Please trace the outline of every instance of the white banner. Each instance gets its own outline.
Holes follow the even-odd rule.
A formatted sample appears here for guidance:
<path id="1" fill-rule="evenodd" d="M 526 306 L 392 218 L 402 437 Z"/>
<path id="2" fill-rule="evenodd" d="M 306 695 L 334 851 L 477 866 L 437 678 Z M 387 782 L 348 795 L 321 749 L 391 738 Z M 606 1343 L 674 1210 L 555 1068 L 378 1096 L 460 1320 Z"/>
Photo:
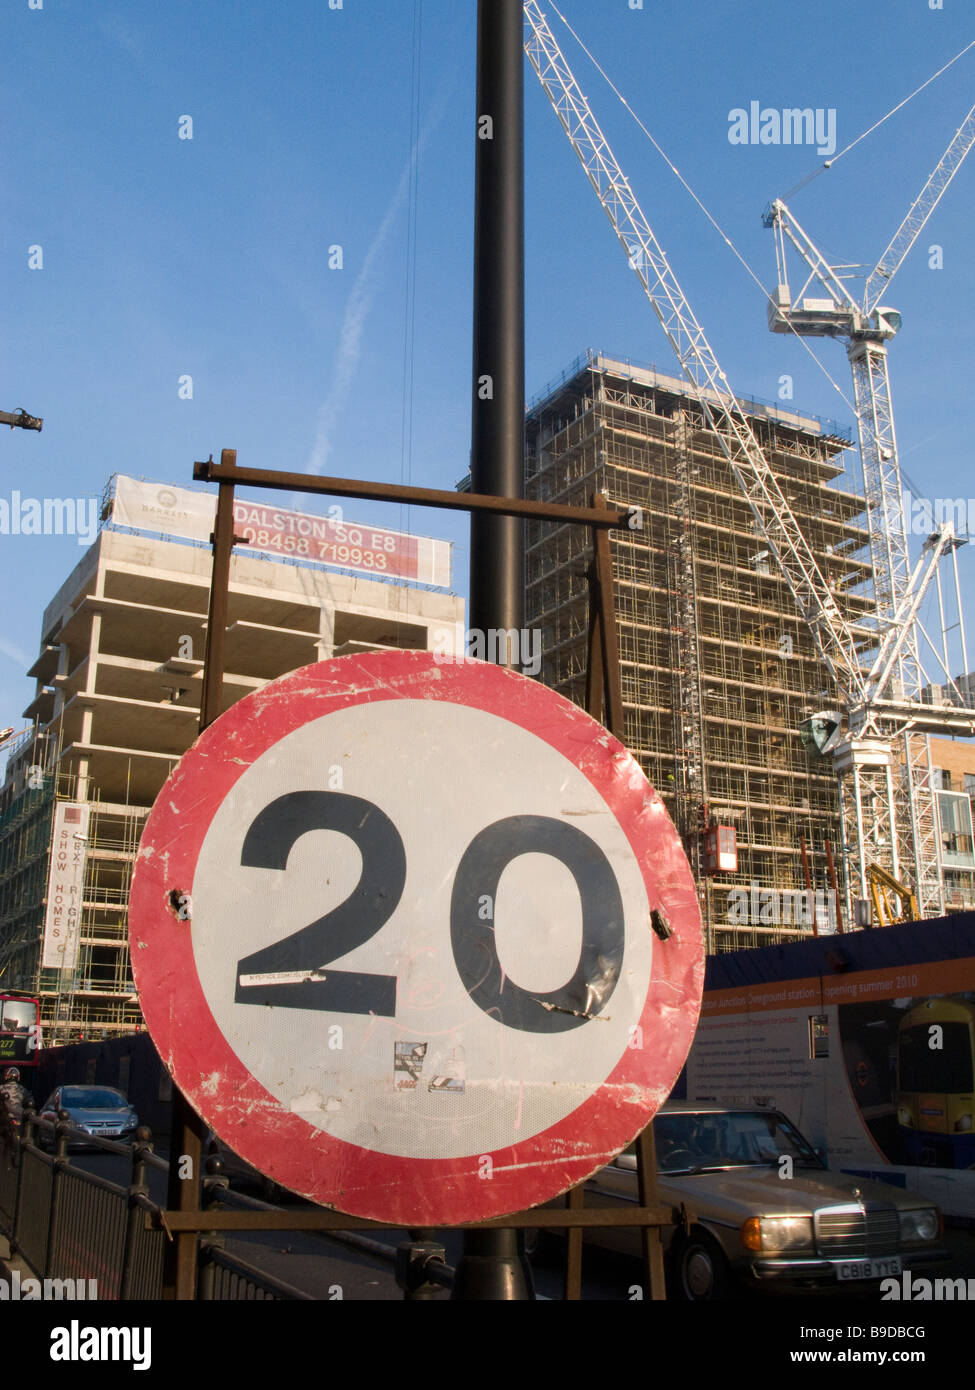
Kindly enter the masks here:
<path id="1" fill-rule="evenodd" d="M 193 540 L 208 541 L 215 524 L 215 498 L 212 494 L 141 482 L 119 474 L 116 481 L 111 522 L 138 530 L 173 534 Z"/>
<path id="2" fill-rule="evenodd" d="M 246 549 L 387 578 L 396 578 L 447 588 L 451 582 L 452 543 L 348 522 L 343 519 L 296 512 L 237 499 L 234 506 L 235 533 L 244 539 Z M 211 494 L 141 482 L 119 474 L 117 478 L 111 521 L 136 530 L 167 533 L 198 541 L 208 541 L 215 525 L 216 498 Z"/>
<path id="3" fill-rule="evenodd" d="M 42 967 L 74 971 L 78 963 L 87 841 L 90 816 L 89 804 L 60 801 L 55 803 L 50 867 L 48 880 L 47 903 L 41 962 Z"/>

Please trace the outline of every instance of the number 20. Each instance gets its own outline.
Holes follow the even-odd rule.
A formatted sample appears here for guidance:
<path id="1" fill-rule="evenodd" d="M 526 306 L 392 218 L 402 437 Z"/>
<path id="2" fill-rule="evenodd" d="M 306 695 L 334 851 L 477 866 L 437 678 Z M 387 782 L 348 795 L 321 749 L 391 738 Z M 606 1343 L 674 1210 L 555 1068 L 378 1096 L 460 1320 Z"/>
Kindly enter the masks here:
<path id="1" fill-rule="evenodd" d="M 461 856 L 454 879 L 450 909 L 450 939 L 459 978 L 475 1004 L 502 1025 L 537 1033 L 556 1033 L 578 1028 L 601 1010 L 615 989 L 623 962 L 624 910 L 616 876 L 603 850 L 579 828 L 549 817 L 519 814 L 492 822 L 478 833 Z M 282 939 L 238 961 L 235 1001 L 241 1003 L 393 1017 L 396 1011 L 396 977 L 371 973 L 331 970 L 324 979 L 307 978 L 298 983 L 240 984 L 241 975 L 283 972 L 314 972 L 368 941 L 384 926 L 399 904 L 407 878 L 404 843 L 392 821 L 374 803 L 337 791 L 298 791 L 276 798 L 256 816 L 244 837 L 241 866 L 285 871 L 292 848 L 300 837 L 311 830 L 332 830 L 349 837 L 360 851 L 363 867 L 357 887 L 337 908 Z M 573 974 L 561 987 L 544 993 L 525 990 L 504 974 L 497 952 L 495 924 L 479 919 L 479 899 L 486 893 L 494 900 L 503 871 L 515 858 L 527 853 L 545 854 L 561 862 L 572 873 L 580 897 L 583 927 L 580 954 Z M 537 923 L 526 919 L 521 930 L 534 932 Z"/>

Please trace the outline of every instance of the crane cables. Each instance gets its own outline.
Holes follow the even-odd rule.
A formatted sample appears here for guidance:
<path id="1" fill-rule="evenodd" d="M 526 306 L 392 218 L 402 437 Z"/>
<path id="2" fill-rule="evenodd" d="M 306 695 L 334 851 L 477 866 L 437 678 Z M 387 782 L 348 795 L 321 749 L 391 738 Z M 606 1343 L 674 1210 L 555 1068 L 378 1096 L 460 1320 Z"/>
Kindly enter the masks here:
<path id="1" fill-rule="evenodd" d="M 973 40 L 929 78 L 872 125 L 858 136 L 831 159 L 818 167 L 790 189 L 784 196 L 783 201 L 788 200 L 822 173 L 835 166 L 836 162 L 905 106 L 946 71 L 966 53 L 975 46 L 975 40 Z"/>
<path id="2" fill-rule="evenodd" d="M 401 415 L 400 484 L 410 484 L 412 479 L 415 378 L 416 291 L 419 164 L 421 140 L 420 114 L 423 0 L 414 0 L 412 21 L 411 86 L 407 207 L 407 230 L 405 254 L 405 277 L 403 355 L 403 380 Z M 400 504 L 400 530 L 410 531 L 410 509 Z"/>
<path id="3" fill-rule="evenodd" d="M 550 6 L 660 156 L 760 290 L 767 303 L 776 308 L 775 301 L 741 252 L 649 130 L 646 125 L 560 10 L 554 0 L 549 0 Z M 790 323 L 789 330 L 813 360 L 855 418 L 857 414 L 855 405 L 803 337 Z"/>

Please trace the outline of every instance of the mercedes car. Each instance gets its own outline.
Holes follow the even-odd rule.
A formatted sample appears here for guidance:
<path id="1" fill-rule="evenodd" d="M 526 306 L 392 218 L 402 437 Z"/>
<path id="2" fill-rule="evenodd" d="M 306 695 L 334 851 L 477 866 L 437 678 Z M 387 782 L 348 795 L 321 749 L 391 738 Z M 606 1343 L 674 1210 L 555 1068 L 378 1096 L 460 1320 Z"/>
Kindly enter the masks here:
<path id="1" fill-rule="evenodd" d="M 672 1101 L 665 1104 L 654 1121 L 660 1202 L 691 1214 L 689 1221 L 665 1228 L 662 1234 L 673 1290 L 678 1297 L 695 1301 L 723 1298 L 741 1282 L 757 1287 L 775 1284 L 803 1290 L 844 1285 L 851 1291 L 867 1289 L 907 1268 L 945 1258 L 945 1251 L 937 1248 L 942 1229 L 940 1211 L 931 1201 L 898 1187 L 829 1170 L 811 1145 L 781 1111 L 758 1108 L 734 1108 Z M 630 1148 L 587 1184 L 586 1206 L 638 1204 L 635 1148 Z M 633 1256 L 640 1253 L 639 1227 L 587 1229 L 586 1240 Z"/>

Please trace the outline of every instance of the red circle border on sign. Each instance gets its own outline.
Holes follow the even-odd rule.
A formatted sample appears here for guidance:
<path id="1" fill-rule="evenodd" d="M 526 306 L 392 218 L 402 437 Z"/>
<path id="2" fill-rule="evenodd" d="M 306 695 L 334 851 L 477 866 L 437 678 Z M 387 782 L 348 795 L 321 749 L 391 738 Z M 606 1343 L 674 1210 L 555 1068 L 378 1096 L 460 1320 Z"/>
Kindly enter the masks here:
<path id="1" fill-rule="evenodd" d="M 130 939 L 133 973 L 150 1035 L 176 1083 L 211 1128 L 244 1159 L 288 1188 L 324 1206 L 398 1226 L 442 1226 L 506 1215 L 550 1199 L 597 1171 L 636 1136 L 670 1092 L 683 1065 L 696 1027 L 703 988 L 704 952 L 697 892 L 680 840 L 664 806 L 630 754 L 589 715 L 545 686 L 489 663 L 422 652 L 394 651 L 338 658 L 298 670 L 241 699 L 204 732 L 176 766 L 152 808 L 140 845 L 130 900 Z M 375 1153 L 311 1127 L 300 1115 L 284 1110 L 231 1049 L 206 1002 L 193 951 L 190 923 L 179 921 L 170 894 L 191 893 L 197 860 L 212 819 L 235 783 L 268 748 L 302 725 L 349 706 L 396 698 L 437 700 L 465 705 L 502 717 L 544 740 L 583 772 L 616 817 L 640 865 L 650 909 L 662 908 L 674 934 L 653 944 L 651 979 L 635 1045 L 626 1048 L 604 1085 L 550 1129 L 488 1155 L 430 1159 Z"/>

